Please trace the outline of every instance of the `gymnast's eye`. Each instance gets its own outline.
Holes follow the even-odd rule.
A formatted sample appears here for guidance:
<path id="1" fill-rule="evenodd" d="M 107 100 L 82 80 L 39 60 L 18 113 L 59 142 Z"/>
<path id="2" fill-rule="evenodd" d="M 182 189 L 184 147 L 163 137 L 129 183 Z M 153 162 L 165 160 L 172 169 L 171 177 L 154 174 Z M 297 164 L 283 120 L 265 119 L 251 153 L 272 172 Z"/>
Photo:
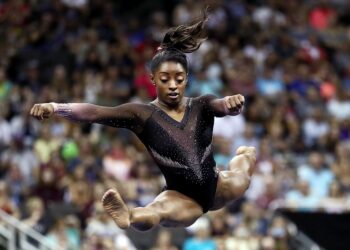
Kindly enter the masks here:
<path id="1" fill-rule="evenodd" d="M 176 80 L 178 84 L 180 84 L 184 82 L 184 79 L 182 78 L 177 78 Z"/>

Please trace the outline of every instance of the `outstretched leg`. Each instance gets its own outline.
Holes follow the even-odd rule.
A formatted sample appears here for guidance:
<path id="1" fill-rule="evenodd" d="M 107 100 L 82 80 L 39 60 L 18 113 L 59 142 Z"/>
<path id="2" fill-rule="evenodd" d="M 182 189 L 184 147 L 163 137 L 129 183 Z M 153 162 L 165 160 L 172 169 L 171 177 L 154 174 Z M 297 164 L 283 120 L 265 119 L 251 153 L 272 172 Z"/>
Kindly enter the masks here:
<path id="1" fill-rule="evenodd" d="M 217 191 L 215 197 L 214 205 L 211 210 L 216 210 L 221 208 L 229 202 L 241 197 L 248 188 L 250 184 L 250 179 L 255 165 L 256 159 L 256 152 L 254 147 L 249 147 L 243 146 L 238 148 L 236 152 L 236 156 L 229 162 L 229 171 L 221 171 L 219 174 L 219 178 L 217 186 Z"/>
<path id="2" fill-rule="evenodd" d="M 176 191 L 170 190 L 165 191 L 158 195 L 154 201 L 145 207 L 141 207 L 130 209 L 128 209 L 117 190 L 113 189 L 109 189 L 105 194 L 102 199 L 103 206 L 107 212 L 113 219 L 120 228 L 125 229 L 129 227 L 130 225 L 141 231 L 149 230 L 154 226 L 160 224 L 167 227 L 176 227 L 180 226 L 185 227 L 194 223 L 203 213 L 203 211 L 199 204 L 192 199 Z"/>

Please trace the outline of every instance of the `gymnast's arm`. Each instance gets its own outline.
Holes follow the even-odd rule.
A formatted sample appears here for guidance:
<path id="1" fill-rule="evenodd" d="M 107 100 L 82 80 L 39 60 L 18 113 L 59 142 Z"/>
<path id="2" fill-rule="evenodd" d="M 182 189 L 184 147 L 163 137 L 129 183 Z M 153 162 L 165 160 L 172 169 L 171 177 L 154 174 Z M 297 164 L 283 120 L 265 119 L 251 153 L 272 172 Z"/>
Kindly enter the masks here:
<path id="1" fill-rule="evenodd" d="M 73 121 L 93 123 L 99 123 L 105 125 L 116 127 L 120 127 L 127 128 L 134 130 L 139 130 L 143 119 L 137 114 L 143 114 L 140 109 L 143 104 L 129 103 L 114 107 L 108 107 L 100 106 L 92 104 L 84 103 L 43 103 L 41 104 L 36 104 L 31 108 L 30 114 L 34 117 L 40 120 L 47 119 L 54 115 L 61 116 Z"/>
<path id="2" fill-rule="evenodd" d="M 238 95 L 227 96 L 223 98 L 218 98 L 213 95 L 208 95 L 207 100 L 208 98 L 208 104 L 210 111 L 212 111 L 216 117 L 222 117 L 227 115 L 234 116 L 239 114 L 242 112 L 245 100 L 243 95 L 237 94 Z"/>

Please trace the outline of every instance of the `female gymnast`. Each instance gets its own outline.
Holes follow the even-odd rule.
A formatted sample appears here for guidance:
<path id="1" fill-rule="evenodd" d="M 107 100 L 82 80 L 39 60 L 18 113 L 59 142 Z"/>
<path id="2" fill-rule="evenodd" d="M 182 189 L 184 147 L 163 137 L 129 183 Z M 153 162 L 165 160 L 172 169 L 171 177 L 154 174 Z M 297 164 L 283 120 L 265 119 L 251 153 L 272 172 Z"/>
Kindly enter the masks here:
<path id="1" fill-rule="evenodd" d="M 193 98 L 185 97 L 184 93 L 188 80 L 188 63 L 185 53 L 190 53 L 198 49 L 204 39 L 203 35 L 204 25 L 207 19 L 206 13 L 200 20 L 190 25 L 182 25 L 169 29 L 151 62 L 150 71 L 150 77 L 157 90 L 157 99 L 147 104 L 129 103 L 114 107 L 105 107 L 84 103 L 49 103 L 35 104 L 30 111 L 31 115 L 41 120 L 56 115 L 75 121 L 105 124 L 109 126 L 126 128 L 134 132 L 144 144 L 165 177 L 166 183 L 165 189 L 147 207 L 128 208 L 116 189 L 110 189 L 104 194 L 102 201 L 104 208 L 120 228 L 125 229 L 131 226 L 139 230 L 147 230 L 159 224 L 168 227 L 185 227 L 192 224 L 207 211 L 220 209 L 227 203 L 241 197 L 249 186 L 256 159 L 255 148 L 242 146 L 238 149 L 234 158 L 230 161 L 228 171 L 219 171 L 213 158 L 212 137 L 214 118 L 229 115 L 239 115 L 243 109 L 244 99 L 242 95 L 227 96 L 220 99 L 212 95 L 206 95 Z"/>

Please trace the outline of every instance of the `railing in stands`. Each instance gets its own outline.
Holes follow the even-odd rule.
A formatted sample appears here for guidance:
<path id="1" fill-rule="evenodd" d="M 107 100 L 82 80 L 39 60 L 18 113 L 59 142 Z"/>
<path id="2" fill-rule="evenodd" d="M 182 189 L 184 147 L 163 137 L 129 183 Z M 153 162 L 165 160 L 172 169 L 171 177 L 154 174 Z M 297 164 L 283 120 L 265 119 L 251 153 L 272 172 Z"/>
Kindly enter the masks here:
<path id="1" fill-rule="evenodd" d="M 0 209 L 0 250 L 2 246 L 3 248 L 9 250 L 53 250 L 56 249 L 46 243 L 45 237 L 22 222 Z"/>
<path id="2" fill-rule="evenodd" d="M 291 249 L 306 250 L 325 250 L 325 249 L 321 247 L 304 233 L 297 228 L 296 224 L 289 219 L 284 216 L 284 218 L 287 222 L 287 227 L 290 238 L 289 242 Z"/>

